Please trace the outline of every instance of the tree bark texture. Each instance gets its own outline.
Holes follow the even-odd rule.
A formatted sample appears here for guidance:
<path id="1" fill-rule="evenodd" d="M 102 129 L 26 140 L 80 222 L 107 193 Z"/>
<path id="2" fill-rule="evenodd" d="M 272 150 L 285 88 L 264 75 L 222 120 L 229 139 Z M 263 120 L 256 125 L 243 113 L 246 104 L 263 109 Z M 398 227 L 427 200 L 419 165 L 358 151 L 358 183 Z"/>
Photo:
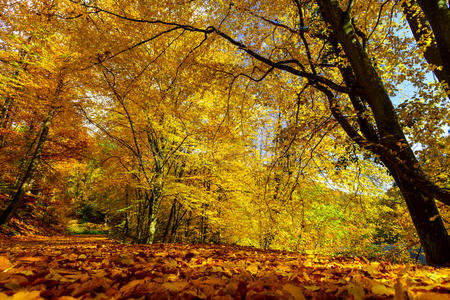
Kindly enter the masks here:
<path id="1" fill-rule="evenodd" d="M 427 19 L 430 24 L 434 34 L 438 48 L 440 52 L 443 63 L 443 69 L 448 76 L 450 76 L 450 9 L 448 6 L 447 0 L 417 0 L 424 13 Z"/>
<path id="2" fill-rule="evenodd" d="M 416 41 L 419 46 L 424 46 L 428 38 L 433 38 L 433 42 L 424 49 L 424 56 L 427 62 L 432 65 L 436 67 L 433 71 L 439 81 L 440 82 L 447 85 L 447 90 L 450 83 L 450 74 L 446 72 L 442 69 L 437 67 L 444 65 L 443 59 L 435 41 L 432 31 L 422 11 L 420 11 L 420 8 L 415 6 L 415 1 L 409 3 L 405 1 L 402 5 L 403 11 L 412 33 Z M 450 97 L 450 94 L 447 96 Z"/>

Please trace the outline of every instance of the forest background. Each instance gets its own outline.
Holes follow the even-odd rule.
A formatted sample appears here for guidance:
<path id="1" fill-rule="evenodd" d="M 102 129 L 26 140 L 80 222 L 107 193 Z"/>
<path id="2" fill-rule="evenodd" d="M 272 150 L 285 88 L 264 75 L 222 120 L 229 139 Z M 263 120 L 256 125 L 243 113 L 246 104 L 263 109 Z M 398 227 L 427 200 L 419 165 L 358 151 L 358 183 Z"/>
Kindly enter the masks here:
<path id="1" fill-rule="evenodd" d="M 323 254 L 364 255 L 375 258 L 392 255 L 391 259 L 404 260 L 410 257 L 408 250 L 423 248 L 431 264 L 448 265 L 450 142 L 444 126 L 449 126 L 448 36 L 438 24 L 450 24 L 448 5 L 442 1 L 429 1 L 444 17 L 437 18 L 422 1 L 219 1 L 89 1 L 45 0 L 15 1 L 1 0 L 0 61 L 0 151 L 2 202 L 1 224 L 19 224 L 32 214 L 43 225 L 67 224 L 69 219 L 108 225 L 110 234 L 120 239 L 142 243 L 168 242 L 233 244 Z"/>

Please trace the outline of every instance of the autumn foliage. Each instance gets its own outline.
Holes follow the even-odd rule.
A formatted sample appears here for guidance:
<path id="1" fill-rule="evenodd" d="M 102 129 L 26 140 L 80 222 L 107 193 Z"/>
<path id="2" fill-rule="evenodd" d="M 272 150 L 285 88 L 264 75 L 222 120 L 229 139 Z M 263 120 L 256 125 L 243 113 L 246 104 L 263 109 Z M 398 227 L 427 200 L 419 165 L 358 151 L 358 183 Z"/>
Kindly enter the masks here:
<path id="1" fill-rule="evenodd" d="M 3 242 L 0 252 L 0 283 L 0 299 L 139 299 L 143 297 L 147 299 L 330 299 L 338 298 L 353 299 L 386 299 L 394 296 L 398 299 L 447 299 L 450 286 L 448 269 L 437 270 L 429 267 L 391 264 L 384 262 L 371 262 L 358 258 L 329 257 L 310 255 L 300 255 L 292 252 L 266 251 L 248 247 L 170 244 L 140 245 L 121 245 L 100 237 L 52 237 L 16 238 Z"/>
<path id="2" fill-rule="evenodd" d="M 101 295 L 121 298 L 138 297 L 154 292 L 163 297 L 253 296 L 253 290 L 274 297 L 384 297 L 419 297 L 420 292 L 441 293 L 449 284 L 437 275 L 423 285 L 405 278 L 416 269 L 418 278 L 435 270 L 414 266 L 419 262 L 442 267 L 450 265 L 448 225 L 450 216 L 449 69 L 449 7 L 442 1 L 409 0 L 389 1 L 286 0 L 268 1 L 33 0 L 24 1 L 0 0 L 0 233 L 5 235 L 102 233 L 125 244 L 162 244 L 158 246 L 122 246 L 106 240 L 85 239 L 86 249 L 97 249 L 92 257 L 66 239 L 59 243 L 43 239 L 55 259 L 40 254 L 25 256 L 13 249 L 4 255 L 3 264 L 11 264 L 2 282 L 8 296 L 23 287 L 34 286 L 40 294 L 28 289 L 30 297 L 94 296 L 92 290 Z M 158 256 L 172 256 L 171 280 L 163 274 L 167 264 L 161 260 L 149 262 L 158 274 L 130 277 L 131 270 Z M 64 261 L 83 267 L 101 265 L 102 275 L 59 272 Z M 193 262 L 186 255 L 204 257 L 206 267 L 191 277 L 181 275 L 179 268 L 202 264 L 202 260 Z M 130 270 L 115 270 L 119 253 L 128 257 Z M 277 274 L 271 259 L 288 270 L 289 275 Z M 50 273 L 39 268 L 51 259 L 55 264 Z M 252 249 L 242 247 L 292 252 L 256 252 L 252 263 Z M 327 265 L 337 265 L 345 281 L 336 276 Z M 70 249 L 69 258 L 57 253 L 66 243 Z M 235 252 L 246 265 L 242 270 L 231 254 Z M 326 283 L 321 283 L 313 268 L 323 273 Z M 35 246 L 14 239 L 11 244 Z M 361 262 L 361 270 L 353 274 L 357 261 Z M 411 268 L 389 263 L 412 263 Z M 298 265 L 286 263 L 295 255 Z M 37 270 L 20 269 L 28 263 Z M 207 280 L 209 266 L 215 279 Z M 365 260 L 380 261 L 376 267 Z M 385 270 L 387 278 L 377 276 Z M 6 286 L 12 277 L 15 284 Z"/>

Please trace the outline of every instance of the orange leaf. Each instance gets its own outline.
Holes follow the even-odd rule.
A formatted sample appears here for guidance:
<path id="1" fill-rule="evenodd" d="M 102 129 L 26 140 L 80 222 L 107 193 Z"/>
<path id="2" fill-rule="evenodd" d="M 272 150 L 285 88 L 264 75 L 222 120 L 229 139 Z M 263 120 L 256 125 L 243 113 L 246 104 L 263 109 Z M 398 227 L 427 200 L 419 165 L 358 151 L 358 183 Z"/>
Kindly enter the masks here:
<path id="1" fill-rule="evenodd" d="M 167 282 L 162 285 L 162 286 L 170 292 L 179 292 L 183 290 L 187 285 L 188 287 L 188 282 L 184 281 L 179 281 L 177 282 Z"/>
<path id="2" fill-rule="evenodd" d="M 4 256 L 0 256 L 0 271 L 2 271 L 7 269 L 11 266 L 11 262 L 5 257 Z"/>
<path id="3" fill-rule="evenodd" d="M 8 296 L 3 293 L 0 293 L 0 300 L 42 300 L 45 298 L 40 297 L 40 291 L 20 291 L 12 296 Z"/>
<path id="4" fill-rule="evenodd" d="M 18 260 L 22 261 L 35 262 L 40 262 L 47 261 L 48 258 L 47 257 L 39 256 L 33 256 L 31 257 L 21 257 L 16 260 Z"/>
<path id="5" fill-rule="evenodd" d="M 302 288 L 293 284 L 288 283 L 283 285 L 283 290 L 284 290 L 294 297 L 295 300 L 304 300 L 305 298 Z"/>

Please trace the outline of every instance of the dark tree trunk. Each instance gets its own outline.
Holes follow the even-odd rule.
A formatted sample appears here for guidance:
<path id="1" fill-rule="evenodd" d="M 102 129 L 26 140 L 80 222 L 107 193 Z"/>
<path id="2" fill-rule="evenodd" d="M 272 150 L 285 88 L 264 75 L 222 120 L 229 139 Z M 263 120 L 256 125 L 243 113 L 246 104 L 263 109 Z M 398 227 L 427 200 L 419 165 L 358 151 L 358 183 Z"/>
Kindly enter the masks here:
<path id="1" fill-rule="evenodd" d="M 187 220 L 186 223 L 185 231 L 184 233 L 185 239 L 188 239 L 191 235 L 191 231 L 190 227 L 192 220 L 192 211 L 189 211 L 189 215 Z"/>
<path id="2" fill-rule="evenodd" d="M 181 215 L 180 213 L 181 207 L 182 209 L 181 204 L 175 211 L 173 224 L 172 227 L 171 231 L 170 240 L 171 243 L 176 241 L 177 232 L 180 225 L 184 217 L 187 212 L 187 208 Z"/>
<path id="3" fill-rule="evenodd" d="M 350 62 L 351 70 L 341 69 L 342 74 L 347 84 L 352 80 L 352 87 L 358 87 L 359 91 L 350 96 L 353 108 L 358 112 L 367 105 L 374 118 L 374 122 L 370 124 L 363 120 L 358 121 L 362 135 L 350 123 L 342 112 L 339 101 L 331 91 L 325 87 L 318 85 L 314 85 L 320 90 L 325 93 L 328 98 L 333 115 L 350 137 L 360 146 L 379 156 L 394 178 L 402 193 L 430 264 L 441 266 L 450 264 L 450 239 L 434 202 L 435 197 L 448 205 L 450 201 L 448 192 L 435 186 L 427 179 L 405 137 L 396 113 L 389 96 L 379 75 L 373 66 L 369 57 L 359 41 L 352 23 L 351 10 L 344 12 L 341 8 L 337 0 L 317 0 L 324 20 L 333 30 L 333 39 L 342 46 L 343 54 Z"/>
<path id="4" fill-rule="evenodd" d="M 4 102 L 0 111 L 0 128 L 4 129 L 8 127 L 8 123 L 9 123 L 11 107 L 13 106 L 13 101 L 14 101 L 12 97 L 6 97 Z"/>
<path id="5" fill-rule="evenodd" d="M 149 237 L 149 228 L 151 220 L 150 215 L 151 217 L 151 202 L 152 200 L 147 190 L 144 190 L 143 193 L 144 200 L 143 203 L 143 208 L 142 215 L 143 213 L 140 231 L 140 238 L 139 242 L 142 243 L 148 243 Z"/>
<path id="6" fill-rule="evenodd" d="M 46 118 L 43 123 L 41 132 L 35 149 L 33 155 L 29 161 L 26 169 L 21 179 L 19 180 L 14 192 L 10 197 L 10 203 L 7 208 L 3 212 L 0 217 L 0 225 L 7 224 L 15 213 L 21 206 L 23 201 L 23 197 L 33 177 L 36 167 L 38 161 L 43 149 L 44 144 L 47 138 L 51 123 L 55 113 L 55 109 L 52 109 L 48 114 Z"/>
<path id="7" fill-rule="evenodd" d="M 129 195 L 128 186 L 126 186 L 125 191 L 125 207 L 127 208 L 125 212 L 124 211 L 125 220 L 125 224 L 123 229 L 123 233 L 126 238 L 129 234 L 129 215 L 128 211 L 129 201 Z"/>
<path id="8" fill-rule="evenodd" d="M 172 243 L 176 242 L 177 229 L 178 229 L 179 224 L 176 219 L 175 219 L 173 224 L 171 228 L 170 239 L 169 238 L 170 243 Z"/>
<path id="9" fill-rule="evenodd" d="M 415 6 L 415 2 L 409 3 L 406 1 L 402 3 L 403 12 L 410 27 L 412 33 L 416 41 L 419 46 L 425 46 L 430 37 L 433 37 L 433 32 L 428 23 L 422 11 L 416 12 L 421 8 Z M 424 52 L 424 56 L 428 63 L 435 66 L 443 66 L 444 64 L 441 54 L 438 48 L 434 38 L 432 38 L 433 42 L 425 48 Z M 433 71 L 436 76 L 440 82 L 445 84 L 450 84 L 450 74 L 439 68 L 434 68 Z M 450 94 L 447 96 L 450 97 Z"/>
<path id="10" fill-rule="evenodd" d="M 142 204 L 140 189 L 136 187 L 135 192 L 137 201 L 138 209 L 136 224 L 136 228 L 135 239 L 140 242 L 140 238 L 142 230 L 141 229 L 142 225 L 143 207 L 143 202 Z"/>
<path id="11" fill-rule="evenodd" d="M 162 241 L 164 244 L 167 240 L 167 239 L 169 231 L 170 226 L 172 223 L 172 222 L 174 215 L 176 203 L 176 199 L 175 199 L 172 205 L 168 220 L 166 224 L 166 226 L 163 234 Z"/>
<path id="12" fill-rule="evenodd" d="M 417 0 L 424 13 L 428 22 L 429 22 L 433 31 L 436 41 L 439 50 L 442 58 L 444 72 L 446 72 L 447 76 L 450 76 L 450 9 L 446 0 Z"/>
<path id="13" fill-rule="evenodd" d="M 433 265 L 440 266 L 448 265 L 450 261 L 450 238 L 441 218 L 434 199 L 425 194 L 422 188 L 413 181 L 414 174 L 406 174 L 401 166 L 397 166 L 397 162 L 381 158 L 389 170 L 400 190 L 406 203 L 414 225 L 416 229 L 422 245 L 427 256 L 427 262 Z"/>

